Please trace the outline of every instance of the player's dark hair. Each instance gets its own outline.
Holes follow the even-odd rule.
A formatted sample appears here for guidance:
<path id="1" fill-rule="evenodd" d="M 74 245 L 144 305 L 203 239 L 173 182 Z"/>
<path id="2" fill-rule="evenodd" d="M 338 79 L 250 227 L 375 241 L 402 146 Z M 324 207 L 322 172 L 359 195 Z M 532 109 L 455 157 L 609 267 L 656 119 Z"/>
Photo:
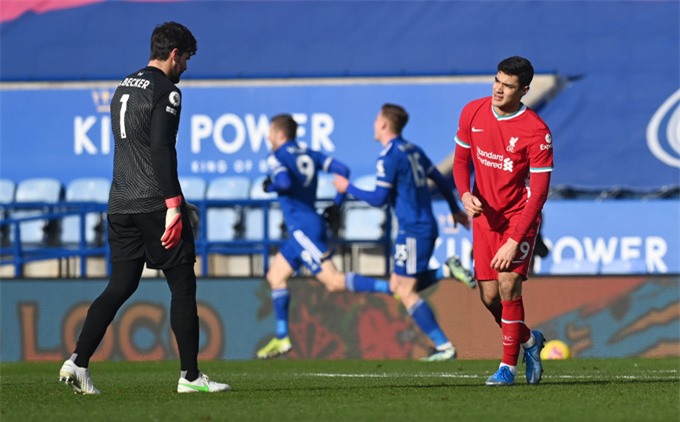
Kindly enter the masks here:
<path id="1" fill-rule="evenodd" d="M 296 138 L 298 126 L 297 122 L 293 119 L 291 115 L 287 114 L 278 114 L 271 119 L 271 125 L 277 129 L 282 131 L 286 136 L 287 140 L 293 140 Z"/>
<path id="2" fill-rule="evenodd" d="M 401 134 L 403 129 L 406 125 L 408 121 L 409 116 L 405 109 L 398 105 L 386 103 L 382 106 L 381 111 L 382 114 L 389 123 L 392 130 L 397 134 Z"/>
<path id="3" fill-rule="evenodd" d="M 502 60 L 498 65 L 497 70 L 511 76 L 517 76 L 521 87 L 529 86 L 534 76 L 534 70 L 532 65 L 528 59 L 518 56 L 514 56 Z"/>
<path id="4" fill-rule="evenodd" d="M 179 49 L 180 54 L 188 53 L 191 57 L 197 53 L 197 42 L 191 31 L 184 26 L 176 22 L 166 22 L 155 27 L 151 37 L 151 47 L 150 60 L 167 60 L 171 51 L 175 48 Z"/>

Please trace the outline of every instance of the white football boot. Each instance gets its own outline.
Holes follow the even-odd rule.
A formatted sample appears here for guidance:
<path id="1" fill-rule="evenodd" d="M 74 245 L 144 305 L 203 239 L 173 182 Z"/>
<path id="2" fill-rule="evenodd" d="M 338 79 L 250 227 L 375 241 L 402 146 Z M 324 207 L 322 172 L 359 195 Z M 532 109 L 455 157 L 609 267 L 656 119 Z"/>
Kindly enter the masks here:
<path id="1" fill-rule="evenodd" d="M 94 387 L 92 379 L 87 368 L 78 367 L 72 360 L 66 360 L 61 367 L 59 374 L 59 380 L 64 383 L 71 386 L 76 394 L 100 394 L 100 390 Z"/>
<path id="2" fill-rule="evenodd" d="M 177 393 L 185 393 L 208 392 L 208 393 L 229 391 L 231 388 L 228 384 L 220 383 L 209 380 L 208 376 L 202 373 L 199 373 L 199 377 L 193 381 L 189 381 L 182 377 L 180 377 L 177 388 Z"/>

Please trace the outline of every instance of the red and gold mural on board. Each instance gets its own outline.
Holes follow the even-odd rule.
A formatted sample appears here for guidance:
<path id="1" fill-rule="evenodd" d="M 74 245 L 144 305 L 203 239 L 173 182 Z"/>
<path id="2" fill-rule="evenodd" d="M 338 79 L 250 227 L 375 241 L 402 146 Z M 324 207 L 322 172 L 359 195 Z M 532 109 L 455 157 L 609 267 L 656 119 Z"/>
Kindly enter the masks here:
<path id="1" fill-rule="evenodd" d="M 559 339 L 570 345 L 574 357 L 652 356 L 680 356 L 680 279 L 676 277 L 613 277 L 590 277 L 534 278 L 525 283 L 523 292 L 528 326 L 543 331 L 548 339 Z M 398 300 L 386 294 L 329 293 L 317 282 L 308 279 L 291 282 L 290 330 L 294 348 L 288 358 L 309 358 L 412 359 L 424 356 L 430 347 L 429 341 L 412 321 Z M 493 359 L 501 356 L 500 330 L 479 300 L 478 292 L 446 279 L 423 293 L 431 304 L 444 331 L 458 349 L 460 359 Z M 259 312 L 264 315 L 271 312 L 270 300 L 264 293 Z M 258 344 L 263 344 L 269 338 L 263 337 Z"/>

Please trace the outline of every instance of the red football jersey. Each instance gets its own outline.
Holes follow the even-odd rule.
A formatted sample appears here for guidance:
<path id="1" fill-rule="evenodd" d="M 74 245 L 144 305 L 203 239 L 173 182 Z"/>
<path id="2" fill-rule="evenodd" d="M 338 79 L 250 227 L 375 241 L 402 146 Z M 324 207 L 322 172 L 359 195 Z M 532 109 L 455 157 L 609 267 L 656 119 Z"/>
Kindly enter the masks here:
<path id="1" fill-rule="evenodd" d="M 507 116 L 499 116 L 493 109 L 490 96 L 469 102 L 461 112 L 458 130 L 455 139 L 456 143 L 463 148 L 469 148 L 475 172 L 475 185 L 472 193 L 482 201 L 484 212 L 479 222 L 493 230 L 502 230 L 507 223 L 520 215 L 529 196 L 528 185 L 529 174 L 536 172 L 550 172 L 553 168 L 552 138 L 548 127 L 536 113 L 524 105 L 514 114 Z"/>

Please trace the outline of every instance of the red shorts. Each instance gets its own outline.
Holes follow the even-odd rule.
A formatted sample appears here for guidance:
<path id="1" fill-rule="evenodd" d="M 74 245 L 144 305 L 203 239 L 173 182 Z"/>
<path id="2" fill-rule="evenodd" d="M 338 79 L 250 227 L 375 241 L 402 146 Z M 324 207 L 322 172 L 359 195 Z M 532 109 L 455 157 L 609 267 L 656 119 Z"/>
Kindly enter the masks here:
<path id="1" fill-rule="evenodd" d="M 498 272 L 491 268 L 490 264 L 496 253 L 509 237 L 508 233 L 501 231 L 492 231 L 487 228 L 483 228 L 473 220 L 473 256 L 474 262 L 475 278 L 480 281 L 498 279 Z M 515 258 L 507 271 L 518 273 L 526 280 L 532 261 L 533 251 L 540 223 L 540 217 L 530 227 L 525 236 L 519 244 L 517 253 Z"/>

